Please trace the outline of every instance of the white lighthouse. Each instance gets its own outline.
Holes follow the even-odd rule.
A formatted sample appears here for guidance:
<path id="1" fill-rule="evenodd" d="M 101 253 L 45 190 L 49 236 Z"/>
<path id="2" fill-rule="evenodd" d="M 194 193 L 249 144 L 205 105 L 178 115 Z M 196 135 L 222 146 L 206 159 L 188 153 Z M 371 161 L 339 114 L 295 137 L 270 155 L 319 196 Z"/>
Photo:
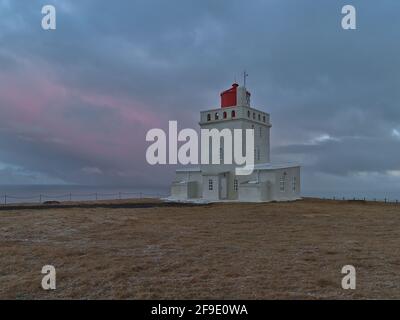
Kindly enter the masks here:
<path id="1" fill-rule="evenodd" d="M 295 164 L 281 163 L 270 163 L 270 118 L 269 114 L 252 107 L 250 101 L 251 94 L 244 87 L 234 83 L 231 88 L 221 93 L 221 107 L 200 112 L 200 129 L 228 129 L 232 131 L 236 129 L 254 129 L 254 169 L 251 175 L 237 175 L 235 170 L 238 166 L 234 164 L 204 164 L 194 167 L 187 167 L 176 170 L 176 176 L 171 188 L 171 200 L 188 201 L 202 199 L 208 201 L 230 201 L 253 202 L 282 201 L 295 200 L 300 198 L 300 166 Z M 224 146 L 222 143 L 219 151 L 221 159 L 224 154 Z M 243 145 L 243 150 L 247 149 Z"/>

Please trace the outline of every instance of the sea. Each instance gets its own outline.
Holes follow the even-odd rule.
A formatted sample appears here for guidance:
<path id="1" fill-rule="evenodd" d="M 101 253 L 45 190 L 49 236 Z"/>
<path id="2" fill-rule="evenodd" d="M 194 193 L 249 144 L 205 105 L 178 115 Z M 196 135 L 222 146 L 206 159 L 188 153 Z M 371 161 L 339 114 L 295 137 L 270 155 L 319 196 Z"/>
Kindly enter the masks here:
<path id="1" fill-rule="evenodd" d="M 167 187 L 151 188 L 143 188 L 124 186 L 93 186 L 71 185 L 0 185 L 0 205 L 5 204 L 32 203 L 42 203 L 48 201 L 82 201 L 105 200 L 128 199 L 134 199 L 147 197 L 164 198 L 169 196 L 169 190 Z"/>

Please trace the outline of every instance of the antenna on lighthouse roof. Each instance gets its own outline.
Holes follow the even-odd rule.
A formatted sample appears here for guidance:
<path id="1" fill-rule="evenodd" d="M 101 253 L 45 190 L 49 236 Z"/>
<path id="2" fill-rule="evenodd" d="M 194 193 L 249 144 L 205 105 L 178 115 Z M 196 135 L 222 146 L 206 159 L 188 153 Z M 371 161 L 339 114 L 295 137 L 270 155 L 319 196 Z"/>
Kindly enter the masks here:
<path id="1" fill-rule="evenodd" d="M 247 72 L 245 71 L 247 70 L 244 70 L 243 75 L 244 83 L 244 87 L 246 87 L 246 78 L 249 76 Z"/>

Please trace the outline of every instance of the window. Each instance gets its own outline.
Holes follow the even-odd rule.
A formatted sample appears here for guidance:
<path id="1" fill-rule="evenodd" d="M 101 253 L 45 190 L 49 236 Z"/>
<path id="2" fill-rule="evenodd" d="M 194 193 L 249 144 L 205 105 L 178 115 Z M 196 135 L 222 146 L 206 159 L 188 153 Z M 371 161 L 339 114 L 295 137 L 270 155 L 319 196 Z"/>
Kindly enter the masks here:
<path id="1" fill-rule="evenodd" d="M 253 119 L 255 119 L 255 113 L 253 113 Z"/>
<path id="2" fill-rule="evenodd" d="M 236 114 L 235 115 L 235 110 L 231 111 L 231 117 L 234 118 L 235 118 Z"/>
<path id="3" fill-rule="evenodd" d="M 284 174 L 280 179 L 280 191 L 283 192 L 285 191 L 285 178 L 286 178 Z"/>
<path id="4" fill-rule="evenodd" d="M 224 158 L 224 152 L 222 147 L 221 146 L 219 150 L 220 152 L 219 156 L 220 160 L 220 164 L 223 164 Z"/>
<path id="5" fill-rule="evenodd" d="M 292 191 L 294 192 L 296 191 L 297 183 L 297 177 L 293 177 L 292 180 Z"/>
<path id="6" fill-rule="evenodd" d="M 247 114 L 248 118 L 250 118 L 250 111 L 248 111 Z"/>
<path id="7" fill-rule="evenodd" d="M 213 181 L 214 180 L 210 179 L 208 181 L 208 190 L 212 191 L 213 189 Z"/>
<path id="8" fill-rule="evenodd" d="M 226 119 L 227 117 L 227 113 L 225 112 L 223 112 L 223 118 Z"/>
<path id="9" fill-rule="evenodd" d="M 258 114 L 258 120 L 261 121 L 261 116 L 262 115 Z"/>
<path id="10" fill-rule="evenodd" d="M 266 118 L 264 114 L 263 119 L 264 124 L 266 122 Z"/>
<path id="11" fill-rule="evenodd" d="M 260 158 L 260 150 L 258 147 L 257 152 L 257 159 L 259 162 Z"/>
<path id="12" fill-rule="evenodd" d="M 234 191 L 238 191 L 238 180 L 236 179 L 234 179 L 234 184 L 233 188 L 234 186 Z"/>
<path id="13" fill-rule="evenodd" d="M 262 137 L 262 128 L 260 125 L 259 130 L 259 136 Z"/>
<path id="14" fill-rule="evenodd" d="M 209 114 L 207 114 L 207 121 L 211 121 L 211 115 Z"/>
<path id="15" fill-rule="evenodd" d="M 219 118 L 219 114 L 217 113 L 215 113 L 215 120 L 218 120 Z"/>

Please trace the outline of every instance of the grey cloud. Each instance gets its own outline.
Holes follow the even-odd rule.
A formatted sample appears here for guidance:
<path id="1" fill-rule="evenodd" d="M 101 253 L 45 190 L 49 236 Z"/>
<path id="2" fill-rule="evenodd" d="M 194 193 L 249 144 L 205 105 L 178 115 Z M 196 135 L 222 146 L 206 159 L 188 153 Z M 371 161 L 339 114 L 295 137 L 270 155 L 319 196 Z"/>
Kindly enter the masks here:
<path id="1" fill-rule="evenodd" d="M 88 1 L 64 1 L 64 7 L 60 6 L 57 31 L 49 34 L 40 29 L 40 8 L 44 1 L 14 2 L 0 16 L 5 21 L 0 36 L 0 70 L 22 69 L 17 58 L 29 59 L 49 68 L 55 81 L 71 88 L 113 96 L 131 98 L 146 105 L 147 109 L 167 119 L 177 119 L 185 126 L 197 127 L 198 112 L 202 109 L 218 106 L 219 92 L 231 84 L 235 75 L 240 79 L 240 73 L 245 67 L 250 75 L 248 81 L 254 105 L 272 114 L 273 157 L 298 160 L 305 166 L 304 182 L 308 178 L 318 184 L 333 180 L 335 184 L 356 171 L 381 172 L 398 168 L 399 159 L 398 142 L 391 135 L 392 129 L 400 127 L 400 72 L 400 46 L 398 39 L 400 2 L 387 0 L 383 2 L 352 0 L 358 11 L 358 30 L 346 32 L 340 28 L 340 9 L 347 1 L 318 2 L 309 0 L 296 1 L 280 0 L 242 2 L 199 1 L 190 3 L 185 1 Z M 81 182 L 92 178 L 74 174 L 83 168 L 98 167 L 103 174 L 91 181 L 121 183 L 158 183 L 149 173 L 157 170 L 162 184 L 167 184 L 174 167 L 156 168 L 146 165 L 144 159 L 145 144 L 132 139 L 135 155 L 126 161 L 83 155 L 53 144 L 29 143 L 8 135 L 0 138 L 7 160 L 31 169 L 46 172 L 57 177 Z M 72 100 L 66 117 L 79 123 L 87 122 L 89 131 L 95 132 L 102 126 L 111 132 L 118 123 L 118 115 L 99 107 L 91 120 L 91 109 Z M 311 139 L 324 134 L 340 139 L 318 145 L 306 145 Z M 147 127 L 137 127 L 135 133 L 144 137 Z M 323 179 L 314 179 L 316 174 L 326 174 Z M 17 18 L 13 23 L 10 16 L 13 12 Z"/>
<path id="2" fill-rule="evenodd" d="M 400 170 L 399 152 L 400 148 L 400 139 L 390 138 L 373 138 L 351 137 L 343 137 L 337 141 L 331 141 L 314 144 L 308 144 L 288 145 L 274 148 L 275 152 L 288 155 L 288 157 L 304 159 L 304 166 L 310 170 L 337 175 L 345 175 L 370 172 L 373 173 L 380 173 L 384 174 L 388 171 L 395 171 Z"/>

